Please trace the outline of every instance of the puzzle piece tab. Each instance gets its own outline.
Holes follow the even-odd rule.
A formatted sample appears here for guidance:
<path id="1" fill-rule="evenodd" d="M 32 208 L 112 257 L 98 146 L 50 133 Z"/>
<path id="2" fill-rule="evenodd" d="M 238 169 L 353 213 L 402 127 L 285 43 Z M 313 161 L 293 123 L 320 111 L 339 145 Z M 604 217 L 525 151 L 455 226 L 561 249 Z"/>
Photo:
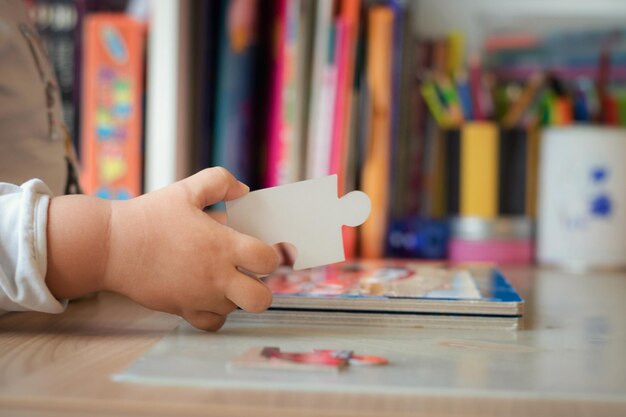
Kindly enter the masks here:
<path id="1" fill-rule="evenodd" d="M 296 246 L 297 253 L 294 269 L 298 270 L 345 261 L 342 232 L 342 225 L 355 227 L 363 223 L 367 218 L 371 210 L 370 198 L 364 192 L 354 191 L 339 198 L 337 194 L 337 175 L 332 175 L 322 178 L 309 180 L 251 192 L 241 198 L 226 202 L 226 209 L 228 217 L 227 225 L 240 232 L 257 238 L 270 245 L 286 242 Z"/>

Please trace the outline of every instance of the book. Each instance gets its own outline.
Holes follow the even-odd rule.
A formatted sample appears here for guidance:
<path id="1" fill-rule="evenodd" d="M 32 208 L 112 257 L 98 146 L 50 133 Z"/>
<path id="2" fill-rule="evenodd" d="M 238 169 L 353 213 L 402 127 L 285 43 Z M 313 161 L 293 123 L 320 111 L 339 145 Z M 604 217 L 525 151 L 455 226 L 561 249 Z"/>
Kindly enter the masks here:
<path id="1" fill-rule="evenodd" d="M 329 30 L 327 54 L 322 69 L 321 83 L 318 87 L 320 91 L 317 103 L 318 108 L 315 119 L 310 122 L 313 126 L 315 134 L 310 140 L 309 149 L 309 155 L 311 178 L 317 178 L 331 174 L 333 169 L 331 162 L 333 151 L 333 128 L 338 121 L 335 112 L 335 106 L 338 89 L 338 82 L 339 60 L 346 35 L 346 25 L 342 18 L 332 20 Z"/>
<path id="2" fill-rule="evenodd" d="M 80 155 L 80 126 L 82 61 L 82 43 L 84 20 L 87 13 L 94 13 L 98 11 L 121 12 L 126 9 L 127 1 L 123 0 L 26 0 L 26 5 L 32 20 L 39 34 L 55 73 L 61 97 L 61 103 L 63 111 L 63 118 L 77 155 Z"/>
<path id="3" fill-rule="evenodd" d="M 392 55 L 394 11 L 391 7 L 383 6 L 374 6 L 368 10 L 367 56 L 366 60 L 368 89 L 371 95 L 371 116 L 368 142 L 365 147 L 365 157 L 361 179 L 361 188 L 370 198 L 372 202 L 372 210 L 369 220 L 361 227 L 361 256 L 368 258 L 379 258 L 383 256 L 388 212 L 391 147 L 392 67 Z"/>
<path id="4" fill-rule="evenodd" d="M 296 134 L 300 139 L 301 143 L 299 149 L 300 154 L 296 156 L 299 160 L 298 175 L 298 179 L 302 181 L 306 176 L 307 143 L 311 101 L 311 81 L 313 64 L 314 39 L 315 11 L 318 4 L 308 1 L 304 1 L 300 3 L 298 30 L 298 50 L 297 63 L 298 69 L 297 80 L 298 102 L 297 107 L 298 113 L 297 118 L 298 122 L 297 124 L 298 130 Z"/>
<path id="5" fill-rule="evenodd" d="M 313 40 L 312 64 L 310 86 L 310 99 L 306 146 L 307 150 L 305 174 L 307 179 L 328 175 L 329 137 L 328 109 L 323 107 L 328 105 L 328 97 L 333 87 L 332 70 L 332 53 L 330 45 L 333 41 L 332 35 L 333 29 L 333 0 L 320 0 L 316 4 Z"/>
<path id="6" fill-rule="evenodd" d="M 211 149 L 213 142 L 215 119 L 215 94 L 217 87 L 217 73 L 219 38 L 219 31 L 220 27 L 219 20 L 221 3 L 217 1 L 202 1 L 195 4 L 195 14 L 192 29 L 193 36 L 194 60 L 192 64 L 192 76 L 197 90 L 192 108 L 193 114 L 193 140 L 195 159 L 195 170 L 198 171 L 211 166 Z"/>
<path id="7" fill-rule="evenodd" d="M 362 260 L 297 271 L 284 267 L 262 280 L 274 293 L 272 305 L 267 312 L 259 315 L 238 311 L 232 314 L 240 320 L 265 321 L 287 323 L 307 322 L 311 323 L 363 325 L 444 327 L 455 328 L 496 328 L 517 329 L 521 327 L 523 314 L 523 300 L 500 272 L 489 266 L 447 266 L 441 263 L 386 259 L 388 260 Z"/>
<path id="8" fill-rule="evenodd" d="M 417 50 L 414 46 L 414 29 L 412 24 L 411 3 L 407 4 L 398 10 L 398 29 L 401 33 L 395 45 L 400 54 L 397 72 L 398 82 L 396 105 L 396 112 L 398 116 L 395 142 L 392 140 L 392 164 L 393 168 L 390 213 L 391 220 L 417 214 L 417 209 L 410 210 L 409 202 L 416 206 L 411 199 L 418 195 L 419 184 L 410 182 L 414 179 L 412 170 L 419 169 L 419 148 L 421 139 L 414 136 L 415 128 L 420 117 L 420 109 L 419 104 L 415 102 L 415 88 L 417 72 L 417 61 L 415 55 Z"/>
<path id="9" fill-rule="evenodd" d="M 301 109 L 303 90 L 302 71 L 300 67 L 304 62 L 301 56 L 306 54 L 300 37 L 305 35 L 300 26 L 303 22 L 300 10 L 309 6 L 303 4 L 301 0 L 285 0 L 278 3 L 278 9 L 276 19 L 276 38 L 273 56 L 274 61 L 271 103 L 268 138 L 268 152 L 265 185 L 269 187 L 297 181 L 301 179 L 303 138 L 300 127 L 302 113 Z"/>
<path id="10" fill-rule="evenodd" d="M 281 174 L 285 169 L 288 161 L 285 152 L 288 146 L 287 141 L 290 135 L 283 131 L 283 109 L 286 104 L 283 98 L 283 90 L 288 82 L 286 78 L 290 75 L 285 73 L 288 57 L 286 57 L 287 30 L 288 8 L 287 0 L 278 0 L 275 4 L 275 12 L 272 18 L 274 36 L 271 53 L 271 83 L 268 103 L 269 105 L 267 143 L 267 154 L 265 186 L 270 187 L 281 184 Z"/>
<path id="11" fill-rule="evenodd" d="M 253 88 L 252 81 L 258 41 L 259 9 L 246 2 L 224 0 L 222 9 L 218 66 L 212 166 L 225 166 L 239 180 L 248 184 L 254 184 L 252 159 L 253 155 L 251 122 L 255 111 L 252 105 L 253 97 Z"/>
<path id="12" fill-rule="evenodd" d="M 83 170 L 81 180 L 86 193 L 109 199 L 128 199 L 141 194 L 142 174 L 142 128 L 143 110 L 142 106 L 145 32 L 143 24 L 123 14 L 115 13 L 95 13 L 86 17 L 84 31 L 83 76 L 81 133 Z"/>
<path id="13" fill-rule="evenodd" d="M 348 59 L 348 72 L 346 106 L 345 136 L 342 161 L 343 167 L 343 188 L 345 193 L 359 188 L 359 175 L 362 164 L 360 160 L 362 150 L 360 145 L 364 142 L 360 136 L 367 136 L 366 127 L 368 123 L 367 115 L 369 108 L 367 101 L 367 88 L 364 75 L 365 47 L 364 37 L 365 25 L 361 23 L 361 9 L 360 4 L 347 2 L 343 4 L 353 37 L 353 41 Z M 358 253 L 358 229 L 350 228 L 344 228 L 343 232 L 345 253 L 346 259 L 353 259 Z"/>
<path id="14" fill-rule="evenodd" d="M 344 138 L 346 117 L 345 108 L 347 89 L 347 68 L 350 51 L 350 27 L 345 17 L 340 15 L 336 21 L 337 28 L 336 37 L 335 57 L 336 73 L 334 102 L 332 103 L 333 113 L 330 141 L 328 174 L 338 174 L 339 190 L 345 190 L 344 153 Z"/>
<path id="15" fill-rule="evenodd" d="M 346 126 L 349 122 L 349 115 L 347 105 L 350 85 L 348 72 L 355 52 L 352 39 L 355 23 L 355 16 L 358 4 L 343 3 L 344 9 L 336 20 L 337 30 L 336 37 L 335 62 L 337 70 L 333 111 L 332 131 L 330 139 L 329 173 L 338 175 L 338 189 L 340 193 L 347 192 L 346 185 L 346 179 L 347 159 L 346 155 L 348 143 Z M 356 249 L 356 230 L 352 228 L 343 228 L 344 248 L 346 259 L 352 258 Z"/>
<path id="16" fill-rule="evenodd" d="M 349 187 L 347 179 L 349 143 L 349 131 L 352 116 L 350 112 L 351 108 L 352 91 L 355 67 L 358 37 L 361 0 L 347 0 L 340 3 L 338 20 L 342 22 L 343 28 L 343 35 L 340 39 L 338 54 L 338 68 L 337 91 L 335 99 L 335 118 L 333 122 L 333 131 L 330 162 L 330 173 L 338 174 L 339 191 L 343 193 L 352 191 L 353 187 Z"/>

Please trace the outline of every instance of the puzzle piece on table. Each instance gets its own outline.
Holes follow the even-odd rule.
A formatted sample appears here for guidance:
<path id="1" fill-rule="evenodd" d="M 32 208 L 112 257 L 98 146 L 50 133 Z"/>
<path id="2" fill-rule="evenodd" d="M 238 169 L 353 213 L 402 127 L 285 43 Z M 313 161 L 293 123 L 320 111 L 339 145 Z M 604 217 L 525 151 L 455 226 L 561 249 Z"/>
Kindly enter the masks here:
<path id="1" fill-rule="evenodd" d="M 340 198 L 337 195 L 337 175 L 332 175 L 322 178 L 309 180 L 251 192 L 241 198 L 226 202 L 226 209 L 228 217 L 227 224 L 235 230 L 255 237 L 270 245 L 285 242 L 295 246 L 297 253 L 294 269 L 299 270 L 339 262 L 345 260 L 342 231 L 342 225 L 356 227 L 366 220 L 371 210 L 370 198 L 363 192 L 353 191 Z"/>
<path id="2" fill-rule="evenodd" d="M 277 347 L 252 347 L 241 354 L 233 358 L 229 362 L 229 366 L 236 368 L 255 368 L 275 370 L 329 371 L 340 371 L 350 365 L 380 366 L 389 364 L 387 359 L 381 356 L 367 355 L 358 355 L 350 350 L 316 349 L 306 352 L 286 352 Z"/>
<path id="3" fill-rule="evenodd" d="M 351 352 L 349 351 L 333 351 L 329 350 L 305 352 L 282 352 L 278 347 L 252 347 L 229 361 L 229 365 L 233 368 L 252 368 L 274 370 L 307 371 L 327 371 L 336 372 L 346 368 Z"/>

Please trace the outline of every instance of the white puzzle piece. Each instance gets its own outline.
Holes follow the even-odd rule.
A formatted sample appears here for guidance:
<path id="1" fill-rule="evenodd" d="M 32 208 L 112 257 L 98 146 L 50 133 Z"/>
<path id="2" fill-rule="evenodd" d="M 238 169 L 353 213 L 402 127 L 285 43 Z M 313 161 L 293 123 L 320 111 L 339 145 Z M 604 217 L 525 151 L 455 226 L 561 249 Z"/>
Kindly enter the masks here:
<path id="1" fill-rule="evenodd" d="M 355 227 L 365 222 L 371 211 L 371 203 L 369 197 L 361 191 L 352 191 L 339 199 L 337 189 L 337 175 L 325 177 L 254 191 L 238 199 L 226 202 L 226 209 L 228 217 L 227 225 L 240 232 L 257 238 L 270 245 L 286 242 L 295 246 L 297 253 L 294 269 L 298 270 L 325 265 L 345 260 L 342 232 L 342 225 Z"/>

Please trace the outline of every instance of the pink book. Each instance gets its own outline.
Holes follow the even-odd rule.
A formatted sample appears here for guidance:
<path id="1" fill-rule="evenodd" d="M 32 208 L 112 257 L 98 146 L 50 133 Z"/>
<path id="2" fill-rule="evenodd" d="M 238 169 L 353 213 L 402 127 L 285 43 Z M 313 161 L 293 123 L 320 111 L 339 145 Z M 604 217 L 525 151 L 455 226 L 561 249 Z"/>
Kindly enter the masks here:
<path id="1" fill-rule="evenodd" d="M 269 127 L 267 138 L 267 164 L 265 182 L 265 187 L 272 187 L 279 184 L 279 171 L 282 160 L 282 136 L 281 127 L 283 78 L 284 74 L 285 28 L 287 13 L 287 0 L 278 0 L 276 7 L 276 17 L 274 22 L 276 34 L 273 47 L 274 54 L 272 82 L 272 88 L 270 96 Z"/>
<path id="2" fill-rule="evenodd" d="M 343 190 L 345 187 L 344 181 L 345 175 L 343 163 L 345 148 L 345 124 L 347 121 L 345 104 L 347 99 L 348 89 L 347 82 L 348 78 L 349 48 L 349 32 L 348 27 L 344 19 L 339 17 L 336 23 L 337 30 L 336 47 L 337 80 L 335 101 L 334 106 L 334 116 L 332 128 L 332 134 L 330 154 L 330 174 L 337 174 L 339 177 L 339 191 Z"/>
<path id="3" fill-rule="evenodd" d="M 350 90 L 350 85 L 348 85 L 350 51 L 350 26 L 343 17 L 338 17 L 336 23 L 336 47 L 335 61 L 337 70 L 336 91 L 329 161 L 330 161 L 329 174 L 338 174 L 338 189 L 341 195 L 345 190 L 346 164 L 345 154 L 347 147 L 346 124 L 349 123 L 346 104 Z M 356 237 L 355 230 L 349 230 L 353 228 L 343 228 L 343 233 L 345 253 L 346 259 L 350 259 L 354 256 L 354 252 L 356 247 Z"/>
<path id="4" fill-rule="evenodd" d="M 285 32 L 287 4 L 287 0 L 277 0 L 275 26 L 275 37 L 273 69 L 272 85 L 270 98 L 269 127 L 268 140 L 267 163 L 265 186 L 268 187 L 279 185 L 280 170 L 287 155 L 282 146 L 282 96 L 284 73 Z"/>

